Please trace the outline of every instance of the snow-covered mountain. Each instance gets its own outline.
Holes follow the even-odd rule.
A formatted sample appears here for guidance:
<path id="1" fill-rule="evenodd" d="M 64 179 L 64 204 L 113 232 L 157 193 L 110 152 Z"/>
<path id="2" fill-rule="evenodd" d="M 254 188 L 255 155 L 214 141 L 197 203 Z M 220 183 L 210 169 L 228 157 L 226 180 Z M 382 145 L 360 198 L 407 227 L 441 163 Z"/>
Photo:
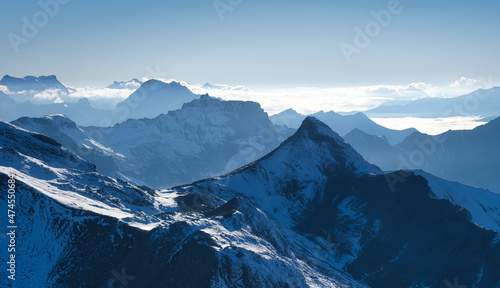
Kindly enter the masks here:
<path id="1" fill-rule="evenodd" d="M 229 172 L 263 156 L 275 148 L 293 132 L 289 128 L 272 125 L 267 115 L 256 102 L 225 101 L 205 96 L 199 98 L 183 105 L 182 109 L 169 112 L 152 119 L 129 120 L 110 128 L 94 127 L 80 127 L 66 117 L 59 115 L 53 115 L 40 118 L 32 118 L 24 117 L 12 122 L 24 128 L 51 136 L 78 155 L 96 164 L 99 171 L 106 175 L 158 188 L 169 187 Z"/>
<path id="2" fill-rule="evenodd" d="M 382 126 L 374 122 L 364 114 L 360 112 L 352 115 L 342 115 L 331 111 L 327 112 L 321 111 L 310 115 L 318 119 L 326 124 L 334 131 L 343 136 L 344 136 L 354 129 L 358 129 L 367 133 L 386 138 L 392 145 L 399 143 L 406 137 L 417 130 L 412 128 L 403 130 L 393 130 Z M 276 125 L 285 125 L 291 128 L 298 128 L 307 116 L 301 114 L 292 109 L 288 109 L 272 116 L 271 119 Z"/>
<path id="3" fill-rule="evenodd" d="M 19 201 L 16 207 L 17 235 L 16 260 L 19 264 L 15 283 L 23 287 L 114 287 L 118 285 L 131 287 L 368 287 L 322 261 L 311 259 L 311 251 L 322 251 L 320 246 L 271 219 L 245 197 L 234 197 L 227 201 L 210 194 L 197 194 L 189 191 L 153 190 L 103 176 L 95 171 L 95 166 L 72 153 L 53 139 L 2 121 L 0 125 L 0 179 L 6 183 L 11 176 L 16 182 L 16 197 Z M 13 282 L 2 276 L 0 285 L 6 287 Z M 9 256 L 6 249 L 2 249 L 1 260 L 6 262 Z M 0 201 L 7 202 L 6 195 L 1 194 Z M 7 208 L 2 204 L 2 213 Z M 295 240 L 291 246 L 289 239 Z"/>
<path id="4" fill-rule="evenodd" d="M 446 283 L 482 288 L 498 287 L 500 283 L 500 234 L 498 230 L 498 196 L 486 190 L 482 191 L 440 179 L 422 172 L 396 172 L 383 175 L 379 168 L 367 162 L 337 134 L 316 118 L 306 118 L 295 134 L 269 154 L 250 164 L 225 175 L 166 190 L 155 190 L 103 176 L 96 172 L 94 165 L 76 156 L 52 138 L 25 130 L 12 124 L 0 122 L 0 177 L 4 183 L 13 173 L 19 201 L 16 214 L 19 227 L 18 260 L 31 266 L 18 270 L 17 281 L 26 287 L 107 287 L 120 284 L 131 287 L 442 287 Z M 72 124 L 58 115 L 53 120 L 72 131 Z M 4 248 L 0 254 L 3 262 L 9 257 Z M 245 102 L 230 103 L 230 107 L 245 106 Z M 202 97 L 197 104 L 217 99 Z M 1 285 L 8 285 L 6 277 L 0 280 Z M 2 193 L 0 200 L 7 201 Z"/>
<path id="5" fill-rule="evenodd" d="M 363 160 L 360 155 L 324 124 L 313 118 L 307 118 L 296 133 L 270 154 L 251 164 L 226 175 L 175 188 L 174 191 L 194 191 L 228 199 L 234 195 L 246 197 L 270 217 L 322 247 L 320 259 L 339 270 L 344 271 L 371 287 L 441 287 L 457 278 L 467 287 L 497 287 L 500 283 L 500 277 L 497 272 L 500 267 L 500 239 L 495 207 L 500 204 L 495 194 L 483 190 L 482 197 L 472 188 L 431 177 L 431 187 L 425 178 L 414 173 L 401 171 L 382 175 L 379 169 Z M 301 247 L 300 241 L 289 239 L 291 247 Z M 484 212 L 477 209 L 484 202 Z M 460 190 L 454 195 L 455 188 Z"/>

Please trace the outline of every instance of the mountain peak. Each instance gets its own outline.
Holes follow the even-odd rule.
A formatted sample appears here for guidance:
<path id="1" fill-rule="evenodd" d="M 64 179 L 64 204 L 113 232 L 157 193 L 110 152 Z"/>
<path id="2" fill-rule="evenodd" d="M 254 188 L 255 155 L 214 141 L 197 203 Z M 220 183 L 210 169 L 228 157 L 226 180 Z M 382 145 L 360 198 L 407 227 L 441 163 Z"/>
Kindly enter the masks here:
<path id="1" fill-rule="evenodd" d="M 344 140 L 335 132 L 327 125 L 316 118 L 312 116 L 306 117 L 297 131 L 296 135 L 303 135 L 313 140 L 319 140 L 324 137 L 330 138 L 339 144 L 344 144 Z"/>
<path id="2" fill-rule="evenodd" d="M 203 86 L 202 84 L 202 88 L 207 89 L 213 89 L 217 88 L 217 87 L 213 85 L 208 82 L 206 82 Z"/>
<path id="3" fill-rule="evenodd" d="M 358 112 L 352 115 L 359 118 L 368 119 L 370 118 L 365 114 L 361 112 Z"/>
<path id="4" fill-rule="evenodd" d="M 308 116 L 303 122 L 295 134 L 290 137 L 271 153 L 251 164 L 241 169 L 245 170 L 247 168 L 253 170 L 257 167 L 274 170 L 271 174 L 279 175 L 281 173 L 289 174 L 307 170 L 312 171 L 306 173 L 308 179 L 314 174 L 323 176 L 332 172 L 341 167 L 349 168 L 360 174 L 381 173 L 380 169 L 364 160 L 361 155 L 328 126 L 314 117 Z M 282 176 L 283 179 L 288 178 L 298 179 L 306 175 L 295 174 L 295 175 Z"/>
<path id="5" fill-rule="evenodd" d="M 289 108 L 283 111 L 277 114 L 290 114 L 294 115 L 299 114 L 301 113 L 299 113 L 295 110 L 292 108 Z"/>
<path id="6" fill-rule="evenodd" d="M 168 84 L 160 80 L 155 79 L 151 79 L 142 83 L 139 89 L 155 90 L 159 88 L 163 87 L 167 85 Z"/>

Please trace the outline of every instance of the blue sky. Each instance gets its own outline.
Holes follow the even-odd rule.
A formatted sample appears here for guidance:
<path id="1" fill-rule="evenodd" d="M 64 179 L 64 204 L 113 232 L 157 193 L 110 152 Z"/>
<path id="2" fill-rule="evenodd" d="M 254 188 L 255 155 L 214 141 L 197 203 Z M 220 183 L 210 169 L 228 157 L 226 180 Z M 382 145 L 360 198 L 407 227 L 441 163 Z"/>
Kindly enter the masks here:
<path id="1" fill-rule="evenodd" d="M 444 85 L 462 77 L 471 78 L 500 74 L 500 34 L 500 1 L 400 1 L 401 13 L 391 15 L 390 23 L 376 34 L 359 54 L 353 54 L 349 64 L 339 47 L 341 43 L 353 44 L 356 26 L 363 31 L 366 24 L 374 20 L 371 11 L 387 10 L 390 1 L 300 1 L 219 0 L 223 3 L 236 4 L 220 18 L 212 1 L 123 1 L 71 1 L 60 5 L 59 10 L 28 42 L 17 45 L 19 52 L 15 53 L 8 36 L 10 32 L 22 37 L 23 17 L 33 23 L 33 16 L 42 9 L 38 1 L 2 1 L 0 11 L 0 52 L 1 58 L 0 73 L 16 76 L 56 74 L 62 82 L 75 86 L 84 85 L 104 86 L 113 81 L 148 76 L 147 66 L 157 68 L 166 76 L 194 83 L 212 82 L 256 87 L 273 86 L 303 86 L 336 87 L 383 84 L 398 85 L 420 82 Z"/>

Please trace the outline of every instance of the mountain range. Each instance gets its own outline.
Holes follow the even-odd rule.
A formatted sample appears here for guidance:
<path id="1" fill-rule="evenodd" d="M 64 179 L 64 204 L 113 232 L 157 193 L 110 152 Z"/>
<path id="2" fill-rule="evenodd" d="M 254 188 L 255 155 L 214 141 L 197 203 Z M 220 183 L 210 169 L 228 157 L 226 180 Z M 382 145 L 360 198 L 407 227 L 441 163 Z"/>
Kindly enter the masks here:
<path id="1" fill-rule="evenodd" d="M 45 100 L 40 102 L 35 95 L 45 91 L 63 91 L 53 95 L 67 100 L 68 88 L 61 84 L 54 75 L 37 77 L 29 76 L 22 78 L 16 78 L 7 75 L 0 81 L 0 85 L 6 86 L 12 95 L 0 91 L 0 119 L 11 121 L 23 116 L 32 117 L 40 117 L 53 114 L 64 114 L 81 126 L 110 126 L 130 119 L 153 118 L 169 111 L 181 108 L 184 103 L 199 98 L 199 95 L 192 93 L 189 89 L 174 81 L 167 83 L 157 80 L 149 80 L 143 83 L 135 79 L 125 82 L 115 82 L 107 88 L 112 89 L 138 88 L 111 110 L 100 109 L 93 106 L 87 98 L 71 99 L 71 101 L 61 101 L 61 103 L 55 103 Z M 27 93 L 13 93 L 24 91 Z"/>
<path id="2" fill-rule="evenodd" d="M 440 179 L 421 171 L 399 171 L 384 174 L 377 166 L 369 163 L 337 134 L 316 118 L 307 117 L 296 132 L 270 153 L 251 163 L 224 175 L 164 190 L 153 189 L 104 176 L 97 172 L 96 166 L 73 153 L 54 139 L 5 122 L 0 122 L 0 177 L 4 183 L 12 174 L 16 181 L 17 197 L 22 200 L 16 211 L 19 228 L 18 261 L 27 265 L 18 271 L 17 280 L 27 287 L 113 287 L 120 284 L 127 287 L 417 287 L 443 287 L 450 283 L 470 287 L 498 287 L 500 283 L 500 223 L 499 219 L 500 195 Z M 6 261 L 7 251 L 2 248 L 2 261 Z M 198 101 L 218 101 L 203 97 Z M 8 280 L 4 277 L 0 281 L 5 286 Z M 251 128 L 256 123 L 250 122 L 246 128 Z M 0 200 L 7 201 L 3 193 Z"/>
<path id="3" fill-rule="evenodd" d="M 174 110 L 151 119 L 131 119 L 111 127 L 87 127 L 79 126 L 69 118 L 62 115 L 51 115 L 39 118 L 22 117 L 11 123 L 29 130 L 49 135 L 81 157 L 96 164 L 99 172 L 105 175 L 126 180 L 138 184 L 161 188 L 165 188 L 229 172 L 261 157 L 274 149 L 294 131 L 282 126 L 273 125 L 258 103 L 239 101 L 225 101 L 204 95 L 197 99 L 183 105 L 182 109 Z"/>
<path id="4" fill-rule="evenodd" d="M 321 111 L 310 115 L 320 120 L 325 123 L 340 135 L 344 136 L 354 129 L 358 129 L 370 134 L 384 137 L 392 144 L 396 144 L 402 141 L 406 137 L 417 130 L 413 128 L 402 130 L 393 130 L 379 125 L 374 122 L 364 114 L 360 112 L 352 115 L 342 115 L 331 111 L 327 112 Z M 270 117 L 274 124 L 285 125 L 291 128 L 298 128 L 307 116 L 299 113 L 292 109 L 288 109 Z"/>
<path id="5" fill-rule="evenodd" d="M 430 118 L 448 117 L 459 116 L 465 117 L 468 116 L 480 116 L 483 118 L 487 118 L 491 117 L 495 118 L 500 116 L 500 87 L 494 87 L 489 89 L 480 89 L 465 95 L 449 98 L 426 98 L 410 101 L 409 103 L 393 105 L 386 104 L 364 112 L 368 117 L 379 118 L 415 117 Z"/>

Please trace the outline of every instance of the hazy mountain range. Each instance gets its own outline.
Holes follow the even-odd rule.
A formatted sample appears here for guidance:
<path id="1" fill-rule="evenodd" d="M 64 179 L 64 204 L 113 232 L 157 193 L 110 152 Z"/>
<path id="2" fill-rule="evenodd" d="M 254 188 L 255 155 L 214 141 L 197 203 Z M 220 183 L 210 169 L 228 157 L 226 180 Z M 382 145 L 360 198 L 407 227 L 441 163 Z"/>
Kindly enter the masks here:
<path id="1" fill-rule="evenodd" d="M 52 114 L 64 114 L 81 126 L 110 126 L 124 121 L 128 119 L 153 118 L 169 111 L 181 108 L 182 104 L 198 98 L 200 95 L 192 93 L 189 89 L 174 81 L 167 83 L 152 79 L 142 83 L 135 79 L 127 82 L 116 82 L 109 87 L 116 89 L 133 86 L 140 83 L 140 87 L 128 97 L 122 101 L 114 108 L 110 110 L 99 109 L 92 106 L 88 98 L 73 99 L 69 102 L 53 103 L 37 102 L 36 97 L 40 91 L 39 89 L 64 91 L 62 95 L 66 95 L 68 89 L 56 79 L 54 75 L 49 76 L 16 78 L 7 75 L 0 81 L 0 85 L 4 85 L 11 91 L 23 91 L 27 93 L 10 96 L 0 91 L 0 101 L 1 105 L 0 118 L 6 121 L 11 121 L 23 116 L 36 117 L 41 117 Z"/>
<path id="2" fill-rule="evenodd" d="M 164 188 L 228 172 L 260 158 L 275 148 L 285 139 L 293 133 L 291 129 L 274 125 L 256 102 L 225 101 L 206 96 L 201 97 L 183 105 L 182 109 L 170 111 L 155 118 L 132 119 L 112 127 L 81 127 L 65 116 L 54 115 L 37 118 L 23 117 L 11 123 L 27 129 L 48 135 L 56 139 L 69 149 L 81 157 L 96 164 L 99 171 L 106 175 L 158 188 Z"/>
<path id="3" fill-rule="evenodd" d="M 488 89 L 479 89 L 471 93 L 461 96 L 450 98 L 426 98 L 415 100 L 405 104 L 392 105 L 386 104 L 364 112 L 367 116 L 376 118 L 395 117 L 419 117 L 430 118 L 460 116 L 480 116 L 484 118 L 495 118 L 500 116 L 500 87 L 495 87 Z"/>
<path id="4" fill-rule="evenodd" d="M 352 132 L 345 136 L 346 140 L 369 161 L 378 165 L 386 171 L 402 169 L 421 169 L 443 178 L 456 181 L 477 187 L 488 189 L 500 193 L 500 179 L 498 175 L 498 163 L 500 163 L 500 154 L 498 150 L 500 143 L 500 118 L 496 118 L 488 123 L 477 127 L 472 130 L 460 130 L 450 131 L 434 136 L 416 132 L 412 134 L 396 145 L 392 145 L 382 138 L 357 130 Z"/>
<path id="5" fill-rule="evenodd" d="M 324 122 L 336 132 L 343 136 L 355 129 L 359 129 L 371 134 L 384 137 L 392 144 L 396 144 L 400 142 L 406 137 L 417 130 L 413 128 L 402 130 L 392 130 L 377 124 L 370 119 L 364 114 L 359 112 L 352 115 L 342 115 L 331 111 L 327 112 L 321 111 L 310 115 Z M 307 116 L 299 113 L 292 109 L 288 109 L 270 117 L 274 124 L 285 125 L 291 128 L 298 128 Z"/>

